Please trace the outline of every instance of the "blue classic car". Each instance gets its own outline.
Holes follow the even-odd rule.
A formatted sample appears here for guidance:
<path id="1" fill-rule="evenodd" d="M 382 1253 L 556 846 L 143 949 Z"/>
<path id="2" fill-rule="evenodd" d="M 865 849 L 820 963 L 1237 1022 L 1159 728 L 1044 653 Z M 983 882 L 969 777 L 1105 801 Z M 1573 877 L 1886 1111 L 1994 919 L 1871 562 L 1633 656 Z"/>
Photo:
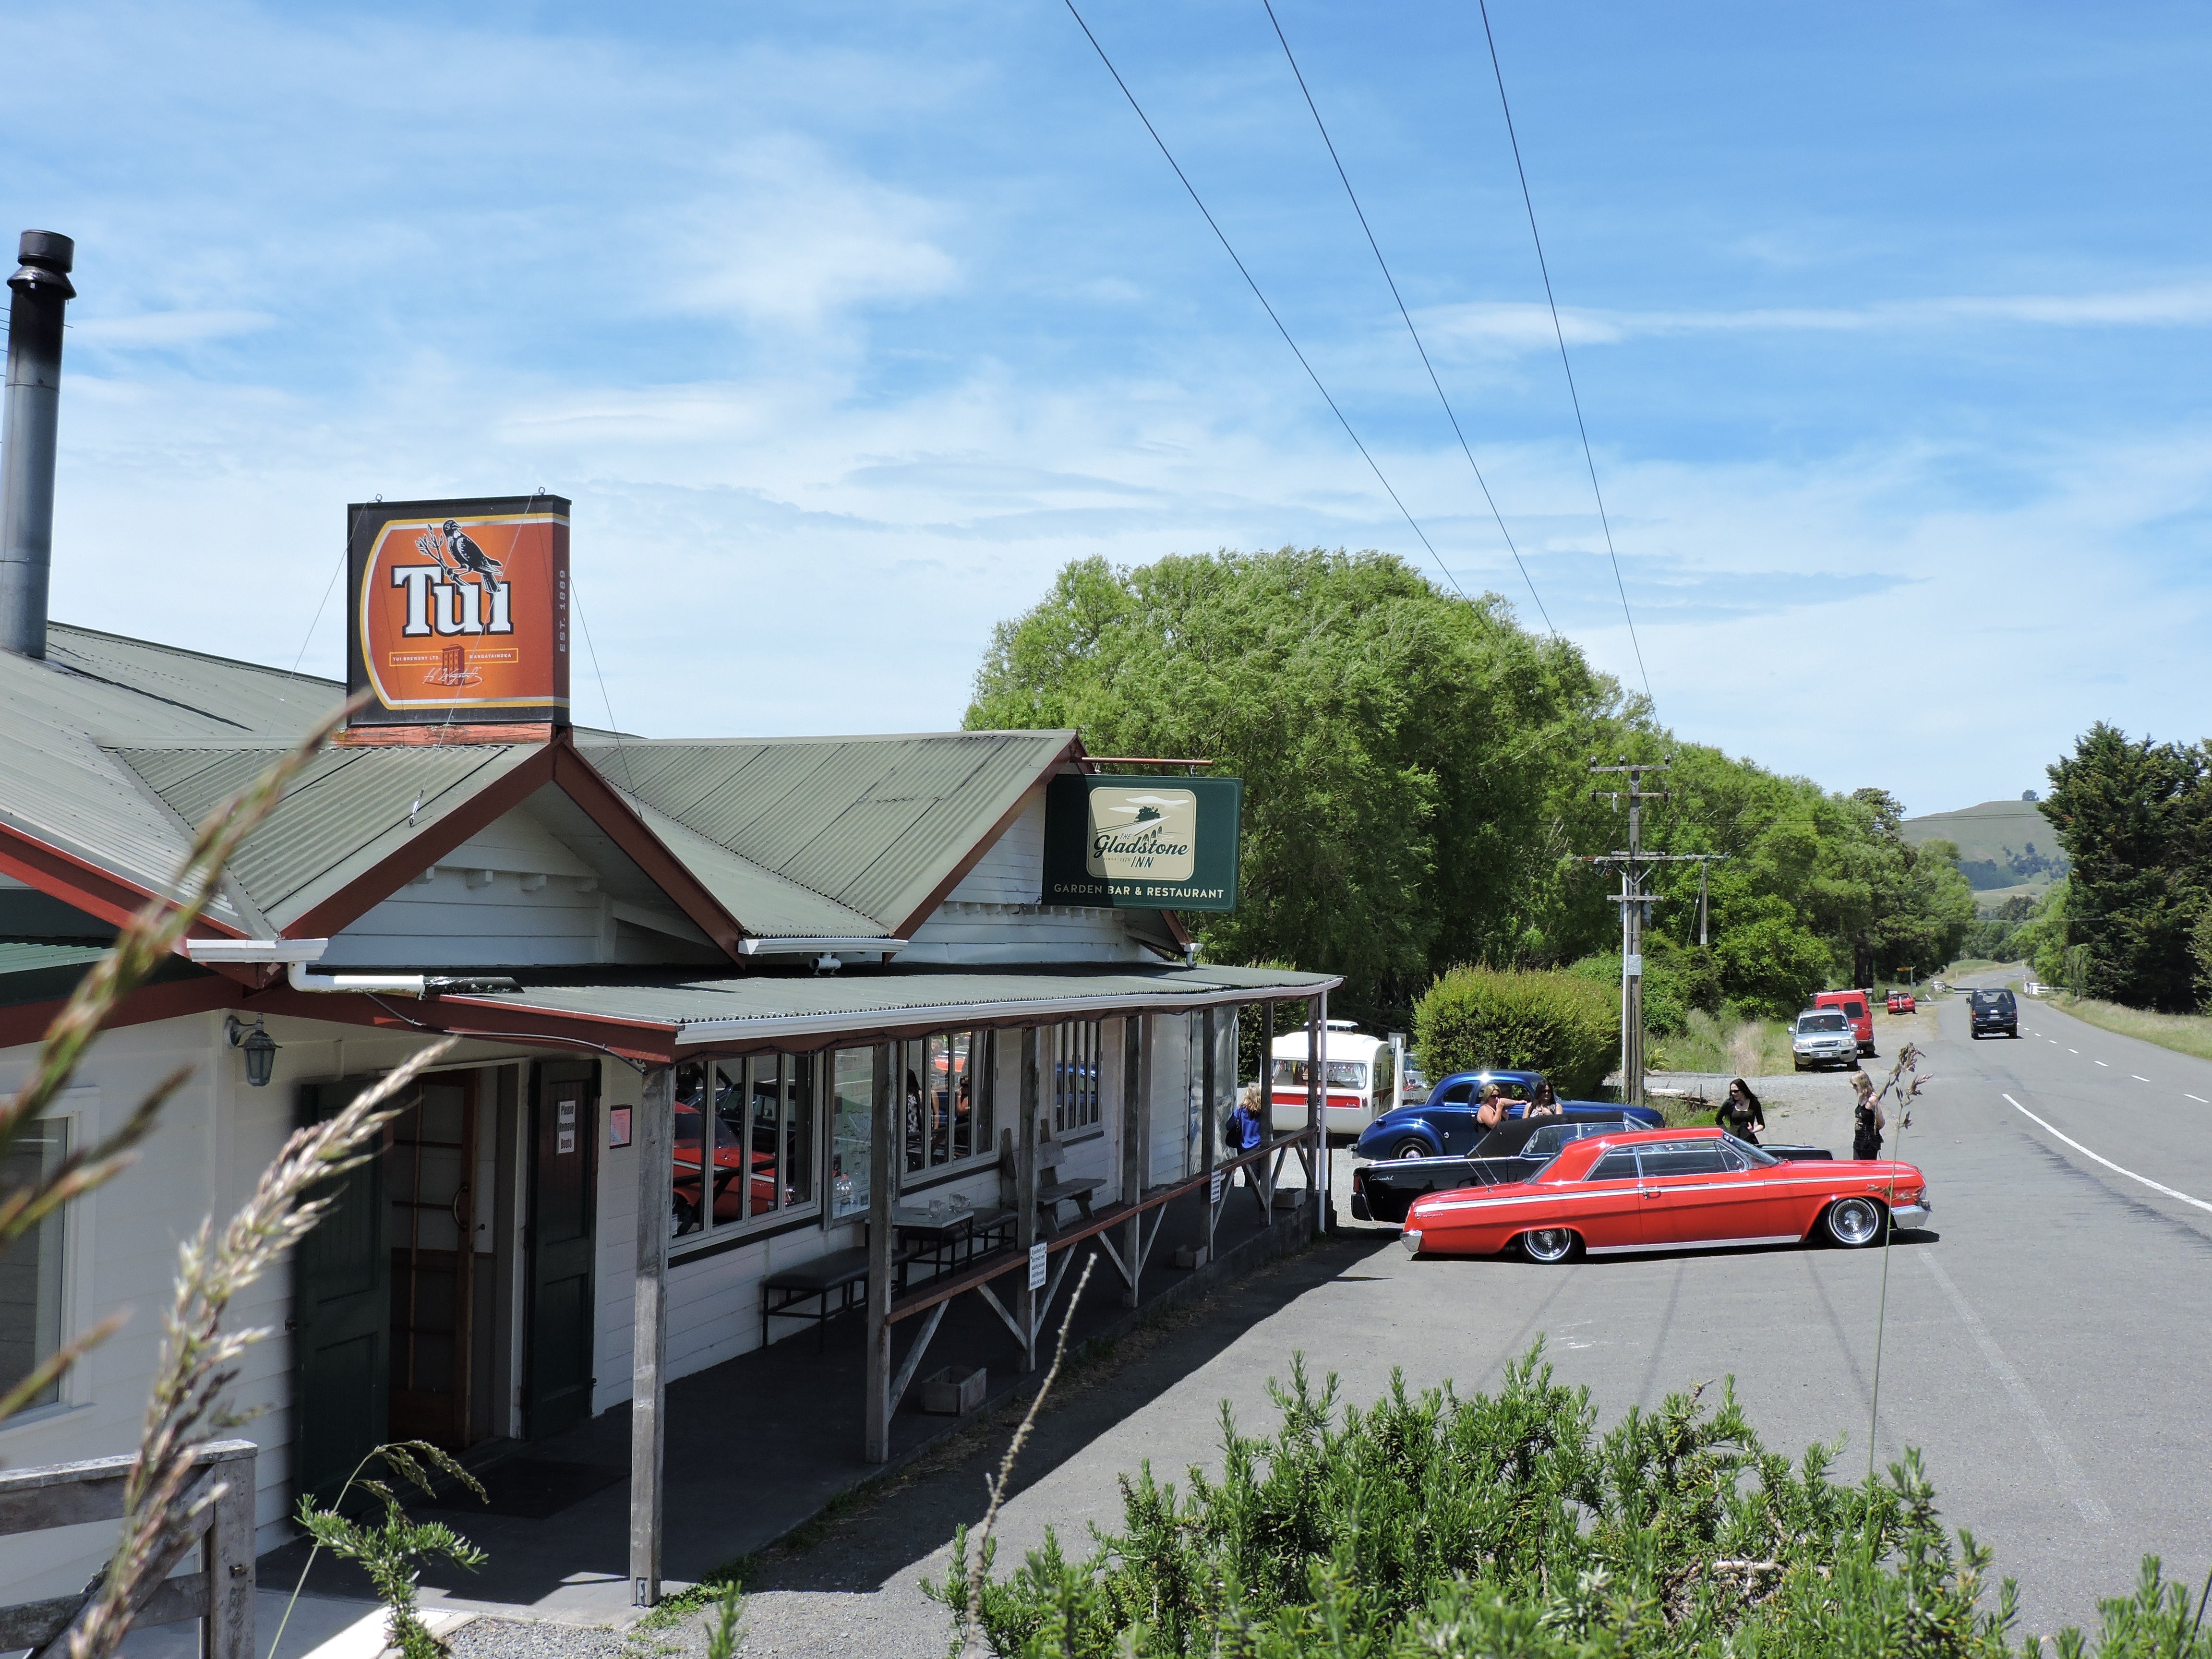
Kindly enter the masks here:
<path id="1" fill-rule="evenodd" d="M 1439 1080 L 1425 1103 L 1399 1108 L 1377 1118 L 1361 1135 L 1354 1149 L 1358 1156 L 1376 1160 L 1468 1155 L 1485 1133 L 1474 1114 L 1483 1086 L 1494 1082 L 1509 1098 L 1508 1117 L 1519 1117 L 1536 1088 L 1546 1081 L 1542 1073 L 1523 1068 L 1452 1073 Z M 1664 1127 L 1662 1115 L 1650 1108 L 1604 1103 L 1564 1101 L 1563 1115 L 1569 1119 L 1628 1120 L 1642 1127 Z"/>

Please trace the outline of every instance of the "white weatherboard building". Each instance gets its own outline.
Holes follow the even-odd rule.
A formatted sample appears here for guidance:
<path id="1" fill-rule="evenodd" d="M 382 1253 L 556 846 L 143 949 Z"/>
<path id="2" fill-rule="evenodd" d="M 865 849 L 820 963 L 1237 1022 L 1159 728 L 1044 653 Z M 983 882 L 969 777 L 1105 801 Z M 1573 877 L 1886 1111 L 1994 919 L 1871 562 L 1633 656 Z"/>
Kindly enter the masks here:
<path id="1" fill-rule="evenodd" d="M 1097 1185 L 1094 1234 L 1135 1240 L 1144 1206 L 1206 1167 L 1203 1033 L 1213 1031 L 1218 1089 L 1234 1084 L 1236 1011 L 1286 999 L 1321 1018 L 1330 976 L 1191 965 L 1173 915 L 1041 904 L 1046 785 L 1091 763 L 1071 731 L 698 743 L 615 737 L 555 726 L 342 733 L 246 844 L 191 947 L 131 1000 L 56 1108 L 16 1148 L 12 1176 L 100 1135 L 172 1071 L 191 1068 L 138 1164 L 0 1259 L 0 1382 L 118 1307 L 135 1316 L 33 1409 L 0 1426 L 0 1462 L 16 1467 L 125 1452 L 134 1446 L 179 1240 L 236 1207 L 289 1133 L 448 1032 L 462 1046 L 421 1085 L 380 1158 L 345 1182 L 335 1215 L 238 1312 L 278 1334 L 252 1350 L 239 1393 L 255 1417 L 261 1547 L 276 1546 L 300 1492 L 328 1492 L 376 1442 L 418 1435 L 461 1451 L 548 1435 L 762 1343 L 765 1279 L 870 1245 L 867 1445 L 877 1456 L 911 1364 L 895 1370 L 888 1243 L 901 1206 L 959 1197 L 988 1212 L 1042 1179 Z M 170 885 L 193 827 L 340 700 L 334 683 L 58 625 L 42 659 L 0 653 L 0 1091 L 24 1080 L 43 1030 L 125 917 Z M 0 1552 L 0 1603 L 74 1590 L 105 1558 L 112 1526 L 16 1535 Z M 1042 1235 L 1021 1200 L 999 1219 L 1006 1267 Z M 258 1085 L 238 1038 L 259 1031 L 276 1046 Z M 811 1330 L 787 1317 L 768 1321 L 773 1340 Z M 999 1289 L 1032 1306 L 1018 1267 Z"/>

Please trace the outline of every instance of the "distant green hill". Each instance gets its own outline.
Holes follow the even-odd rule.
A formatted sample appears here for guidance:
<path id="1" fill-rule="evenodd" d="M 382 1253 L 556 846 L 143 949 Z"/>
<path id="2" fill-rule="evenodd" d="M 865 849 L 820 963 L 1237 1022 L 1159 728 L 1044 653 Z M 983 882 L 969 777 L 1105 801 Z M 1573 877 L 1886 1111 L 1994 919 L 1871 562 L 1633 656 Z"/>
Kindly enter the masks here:
<path id="1" fill-rule="evenodd" d="M 1984 803 L 1967 808 L 1907 818 L 1900 826 L 1906 841 L 1915 846 L 1936 838 L 1952 841 L 1958 846 L 1962 872 L 1978 894 L 2002 890 L 2025 890 L 2038 895 L 2065 872 L 2066 863 L 2051 826 L 2033 802 L 2015 799 Z"/>

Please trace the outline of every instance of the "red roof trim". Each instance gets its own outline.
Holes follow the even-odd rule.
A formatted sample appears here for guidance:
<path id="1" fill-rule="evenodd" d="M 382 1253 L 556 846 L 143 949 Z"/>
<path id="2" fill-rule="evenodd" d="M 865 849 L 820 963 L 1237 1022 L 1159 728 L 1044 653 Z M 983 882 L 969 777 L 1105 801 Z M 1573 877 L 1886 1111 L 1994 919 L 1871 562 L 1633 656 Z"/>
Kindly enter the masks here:
<path id="1" fill-rule="evenodd" d="M 174 908 L 174 902 L 15 829 L 0 823 L 0 871 L 44 893 L 118 927 L 127 925 L 150 899 Z M 195 937 L 246 938 L 244 930 L 204 916 L 192 930 Z"/>
<path id="2" fill-rule="evenodd" d="M 603 774 L 577 750 L 566 728 L 550 747 L 553 781 L 733 963 L 744 960 L 738 944 L 745 931 L 740 920 L 732 915 L 637 815 Z"/>

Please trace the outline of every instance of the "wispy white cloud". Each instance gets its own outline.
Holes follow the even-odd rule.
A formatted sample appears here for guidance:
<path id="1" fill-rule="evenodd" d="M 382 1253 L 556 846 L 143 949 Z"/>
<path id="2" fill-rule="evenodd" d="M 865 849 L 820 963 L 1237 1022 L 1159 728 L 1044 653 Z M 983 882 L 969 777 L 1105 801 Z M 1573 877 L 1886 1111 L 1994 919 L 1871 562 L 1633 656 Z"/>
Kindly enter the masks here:
<path id="1" fill-rule="evenodd" d="M 2198 327 L 2212 322 L 2212 281 L 2094 293 L 1937 297 L 1875 302 L 1854 307 L 1759 307 L 1734 309 L 1621 310 L 1562 307 L 1559 319 L 1569 344 L 1615 344 L 1645 337 L 1706 333 L 1793 332 L 1899 332 L 1977 325 L 2026 325 L 2066 328 L 2136 327 Z M 1474 302 L 1429 307 L 1422 315 L 1423 329 L 1441 345 L 1471 354 L 1518 353 L 1555 346 L 1551 312 L 1541 305 L 1515 302 Z"/>

